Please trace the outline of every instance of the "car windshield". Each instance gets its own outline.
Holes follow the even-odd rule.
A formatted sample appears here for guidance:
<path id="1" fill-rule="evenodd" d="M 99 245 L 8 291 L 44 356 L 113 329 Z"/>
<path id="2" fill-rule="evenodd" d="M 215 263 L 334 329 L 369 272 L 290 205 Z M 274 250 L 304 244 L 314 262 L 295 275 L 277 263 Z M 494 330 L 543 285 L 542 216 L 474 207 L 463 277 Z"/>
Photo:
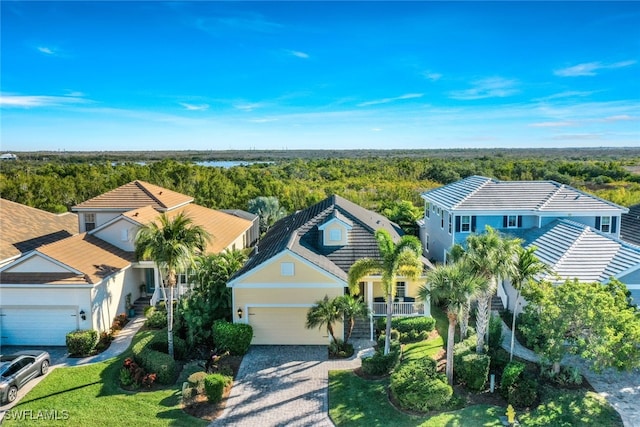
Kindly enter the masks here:
<path id="1" fill-rule="evenodd" d="M 5 371 L 9 368 L 10 364 L 9 362 L 0 362 L 0 376 L 4 376 Z"/>

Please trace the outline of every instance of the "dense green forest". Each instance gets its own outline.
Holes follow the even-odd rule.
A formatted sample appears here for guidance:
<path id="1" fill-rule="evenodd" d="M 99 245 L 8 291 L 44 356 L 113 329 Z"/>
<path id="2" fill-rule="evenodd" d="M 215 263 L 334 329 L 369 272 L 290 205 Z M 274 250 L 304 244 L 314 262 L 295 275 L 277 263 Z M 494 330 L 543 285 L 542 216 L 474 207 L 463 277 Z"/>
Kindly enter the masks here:
<path id="1" fill-rule="evenodd" d="M 547 150 L 481 150 L 298 152 L 212 152 L 114 153 L 18 153 L 19 160 L 0 162 L 0 193 L 3 198 L 54 212 L 64 212 L 76 204 L 136 179 L 142 180 L 195 197 L 196 203 L 213 208 L 234 208 L 247 209 L 248 200 L 260 196 L 276 196 L 288 213 L 303 208 L 335 193 L 373 210 L 381 210 L 391 201 L 408 200 L 421 207 L 420 192 L 476 174 L 506 180 L 533 180 L 550 179 L 573 186 L 625 206 L 640 203 L 640 148 L 619 149 Z M 229 168 L 201 166 L 193 162 L 212 159 L 263 161 Z"/>

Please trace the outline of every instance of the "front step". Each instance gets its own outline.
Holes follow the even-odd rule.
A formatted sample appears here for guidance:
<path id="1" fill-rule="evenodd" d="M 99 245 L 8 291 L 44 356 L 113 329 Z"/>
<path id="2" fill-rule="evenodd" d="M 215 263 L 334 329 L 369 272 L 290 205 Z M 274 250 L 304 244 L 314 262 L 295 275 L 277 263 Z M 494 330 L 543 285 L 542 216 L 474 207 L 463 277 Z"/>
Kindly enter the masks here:
<path id="1" fill-rule="evenodd" d="M 491 300 L 491 304 L 490 307 L 491 311 L 502 311 L 504 310 L 504 306 L 502 302 L 502 299 L 496 295 L 494 295 Z"/>
<path id="2" fill-rule="evenodd" d="M 141 297 L 134 302 L 133 305 L 136 315 L 143 315 L 146 308 L 150 306 L 150 303 L 151 297 Z"/>

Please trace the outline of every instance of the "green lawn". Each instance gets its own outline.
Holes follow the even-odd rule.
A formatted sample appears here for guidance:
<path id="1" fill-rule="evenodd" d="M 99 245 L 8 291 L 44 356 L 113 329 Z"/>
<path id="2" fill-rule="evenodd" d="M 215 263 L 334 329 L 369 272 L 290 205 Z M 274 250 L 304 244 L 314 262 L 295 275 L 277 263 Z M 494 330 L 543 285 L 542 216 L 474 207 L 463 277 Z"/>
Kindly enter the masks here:
<path id="1" fill-rule="evenodd" d="M 432 357 L 436 355 L 442 349 L 444 345 L 444 341 L 440 335 L 439 337 L 431 340 L 414 343 L 406 344 L 403 350 L 403 360 L 409 361 L 414 360 L 420 359 L 424 357 Z"/>
<path id="2" fill-rule="evenodd" d="M 155 426 L 200 426 L 208 423 L 185 414 L 179 407 L 181 386 L 176 385 L 166 389 L 154 391 L 142 391 L 135 393 L 121 390 L 118 385 L 118 375 L 126 354 L 103 362 L 79 367 L 59 368 L 54 370 L 28 393 L 12 411 L 14 417 L 22 411 L 26 418 L 22 420 L 5 419 L 3 426 L 31 425 L 99 426 L 110 427 L 134 425 Z M 42 417 L 50 416 L 55 409 L 59 418 L 63 418 L 63 411 L 67 411 L 68 419 L 55 421 L 48 419 L 44 422 Z"/>

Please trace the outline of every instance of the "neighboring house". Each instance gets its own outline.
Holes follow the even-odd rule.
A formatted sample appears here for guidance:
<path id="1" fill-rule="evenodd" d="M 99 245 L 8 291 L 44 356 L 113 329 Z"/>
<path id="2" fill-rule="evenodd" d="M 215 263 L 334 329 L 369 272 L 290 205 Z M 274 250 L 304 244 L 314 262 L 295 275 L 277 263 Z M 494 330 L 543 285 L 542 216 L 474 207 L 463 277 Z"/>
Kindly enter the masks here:
<path id="1" fill-rule="evenodd" d="M 423 193 L 422 197 L 425 201 L 424 218 L 419 221 L 421 239 L 426 257 L 441 262 L 445 261 L 448 252 L 454 244 L 463 244 L 469 234 L 484 231 L 486 224 L 503 232 L 518 233 L 524 230 L 541 228 L 558 219 L 567 219 L 584 224 L 616 238 L 620 237 L 620 218 L 628 209 L 583 192 L 572 187 L 553 181 L 502 181 L 480 176 L 473 176 Z"/>
<path id="2" fill-rule="evenodd" d="M 145 292 L 151 294 L 151 304 L 162 299 L 159 285 L 161 277 L 154 263 L 149 261 L 137 262 L 134 255 L 134 241 L 138 228 L 155 220 L 162 211 L 171 218 L 182 212 L 213 236 L 206 249 L 206 253 L 218 253 L 228 249 L 243 249 L 251 245 L 250 236 L 258 221 L 194 205 L 192 198 L 142 181 L 135 181 L 75 206 L 73 210 L 78 212 L 75 229 L 80 228 L 81 233 L 43 246 L 38 245 L 0 268 L 0 345 L 64 345 L 66 332 L 77 329 L 108 330 L 116 314 L 125 312 L 127 299 L 132 302 Z M 26 211 L 21 228 L 31 222 L 41 222 L 35 212 Z M 180 275 L 177 291 L 182 294 L 190 287 L 185 275 Z M 2 219 L 6 216 L 3 200 Z"/>
<path id="3" fill-rule="evenodd" d="M 622 215 L 621 222 L 621 226 L 620 235 L 621 239 L 636 245 L 640 245 L 640 204 L 636 204 L 638 205 L 631 206 L 628 213 Z"/>
<path id="4" fill-rule="evenodd" d="M 78 222 L 77 215 L 71 213 L 55 214 L 0 198 L 0 268 L 41 245 L 54 242 L 78 234 Z"/>
<path id="5" fill-rule="evenodd" d="M 18 158 L 15 154 L 9 153 L 5 153 L 0 155 L 0 160 L 17 160 Z"/>
<path id="6" fill-rule="evenodd" d="M 396 241 L 400 239 L 402 232 L 400 227 L 379 214 L 365 209 L 339 196 L 334 195 L 310 207 L 283 218 L 273 225 L 255 248 L 253 254 L 246 264 L 226 285 L 232 289 L 234 323 L 249 323 L 255 332 L 252 344 L 327 344 L 329 340 L 326 329 L 305 329 L 306 315 L 310 307 L 326 296 L 333 298 L 348 293 L 347 275 L 350 267 L 356 260 L 367 257 L 375 258 L 380 256 L 374 233 L 379 229 L 387 230 Z M 398 283 L 397 298 L 393 308 L 396 315 L 430 315 L 429 305 L 416 300 L 417 291 L 424 282 L 424 278 L 413 282 L 399 278 Z M 386 314 L 386 306 L 380 284 L 380 276 L 365 277 L 360 286 L 361 294 L 376 317 Z M 368 339 L 373 337 L 373 318 L 368 321 Z M 343 336 L 343 325 L 339 322 L 336 326 L 336 335 Z M 423 259 L 426 268 L 432 267 L 427 259 Z"/>
<path id="7" fill-rule="evenodd" d="M 585 193 L 572 187 L 552 181 L 501 181 L 479 176 L 472 176 L 460 181 L 423 193 L 422 197 L 425 201 L 425 216 L 420 222 L 420 234 L 426 256 L 441 262 L 446 260 L 447 253 L 454 244 L 464 244 L 468 234 L 484 231 L 486 224 L 506 234 L 522 238 L 525 246 L 534 245 L 538 248 L 536 255 L 552 269 L 552 274 L 542 278 L 556 283 L 575 278 L 586 283 L 595 281 L 605 283 L 614 277 L 626 284 L 636 301 L 640 301 L 640 247 L 620 241 L 621 229 L 621 217 L 628 212 L 626 208 Z M 504 306 L 513 310 L 515 292 L 508 282 L 504 281 L 498 290 Z"/>

